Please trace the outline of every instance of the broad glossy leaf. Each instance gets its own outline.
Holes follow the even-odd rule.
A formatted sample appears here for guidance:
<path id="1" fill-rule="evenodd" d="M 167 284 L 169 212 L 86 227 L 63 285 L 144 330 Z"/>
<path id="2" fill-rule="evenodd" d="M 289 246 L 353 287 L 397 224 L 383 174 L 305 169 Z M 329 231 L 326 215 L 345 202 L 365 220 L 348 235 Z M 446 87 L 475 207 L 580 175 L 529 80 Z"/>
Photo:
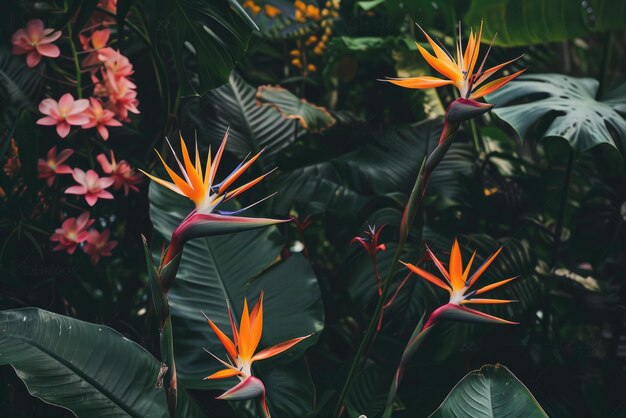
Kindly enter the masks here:
<path id="1" fill-rule="evenodd" d="M 245 54 L 252 33 L 257 27 L 244 10 L 235 0 L 216 0 L 209 2 L 197 0 L 174 0 L 166 2 L 156 2 L 155 7 L 159 10 L 163 28 L 166 21 L 176 29 L 168 31 L 172 43 L 172 47 L 177 53 L 171 55 L 175 62 L 180 88 L 183 95 L 202 94 L 225 83 L 238 60 Z M 184 59 L 183 51 L 191 55 L 190 59 Z"/>
<path id="2" fill-rule="evenodd" d="M 477 27 L 484 20 L 483 40 L 490 41 L 497 32 L 494 44 L 501 46 L 517 46 L 559 41 L 585 36 L 595 32 L 622 29 L 626 27 L 626 2 L 619 0 L 587 0 L 583 2 L 576 0 L 473 0 L 464 20 L 469 24 Z"/>
<path id="3" fill-rule="evenodd" d="M 300 125 L 305 129 L 311 132 L 319 132 L 329 128 L 336 122 L 335 118 L 324 108 L 313 104 L 304 99 L 300 99 L 288 90 L 279 86 L 259 86 L 256 96 L 259 106 L 267 106 L 272 107 L 281 114 L 284 118 L 297 120 Z"/>
<path id="4" fill-rule="evenodd" d="M 24 381 L 30 393 L 49 403 L 69 409 L 79 417 L 93 418 L 102 417 L 168 417 L 164 389 L 156 387 L 161 364 L 143 348 L 108 327 L 83 321 L 34 308 L 28 308 L 0 312 L 0 364 L 11 364 L 20 378 Z M 178 416 L 191 418 L 204 416 L 188 397 L 183 388 L 179 386 Z"/>
<path id="5" fill-rule="evenodd" d="M 457 418 L 461 417 L 482 418 L 500 418 L 521 417 L 530 418 L 547 417 L 547 415 L 527 388 L 504 366 L 498 364 L 494 365 L 486 365 L 475 371 L 469 373 L 455 386 L 440 406 L 430 417 L 435 418 Z"/>
<path id="6" fill-rule="evenodd" d="M 523 75 L 488 97 L 488 100 L 496 105 L 494 113 L 514 128 L 523 139 L 540 122 L 546 123 L 545 131 L 539 133 L 543 138 L 558 137 L 565 138 L 577 151 L 584 151 L 604 143 L 612 145 L 623 152 L 626 148 L 626 121 L 623 116 L 626 112 L 626 96 L 618 93 L 624 89 L 618 89 L 611 95 L 601 100 L 596 100 L 599 81 L 586 78 L 576 78 L 558 74 L 539 74 L 535 75 Z"/>
<path id="7" fill-rule="evenodd" d="M 259 349 L 263 349 L 290 339 L 314 333 L 314 335 L 277 357 L 263 362 L 272 362 L 277 368 L 290 366 L 285 364 L 298 358 L 308 346 L 314 344 L 323 326 L 323 312 L 318 282 L 307 261 L 300 255 L 295 255 L 282 262 L 279 257 L 282 246 L 282 238 L 275 227 L 189 241 L 185 246 L 178 275 L 169 293 L 173 322 L 176 359 L 179 379 L 187 386 L 200 389 L 209 387 L 225 389 L 231 387 L 236 380 L 207 381 L 203 378 L 223 367 L 202 349 L 205 348 L 225 359 L 225 351 L 203 317 L 202 311 L 219 326 L 227 335 L 231 335 L 226 302 L 231 304 L 234 316 L 239 319 L 243 306 L 244 295 L 251 304 L 255 302 L 260 292 L 264 290 L 264 318 L 263 333 Z M 190 210 L 188 202 L 163 188 L 152 186 L 150 190 L 151 208 L 151 218 L 158 233 L 167 240 L 172 230 Z M 300 396 L 303 390 L 288 385 L 281 396 Z M 293 416 L 293 410 L 282 411 L 281 406 L 277 406 L 276 416 Z M 276 389 L 267 384 L 268 397 Z M 264 375 L 259 372 L 259 377 L 265 381 Z"/>
<path id="8" fill-rule="evenodd" d="M 331 209 L 359 211 L 367 202 L 366 196 L 379 195 L 388 195 L 396 192 L 409 193 L 419 170 L 422 161 L 427 152 L 435 147 L 442 127 L 440 120 L 429 120 L 411 125 L 397 127 L 376 133 L 375 141 L 366 144 L 357 149 L 339 156 L 296 168 L 292 170 L 280 172 L 275 178 L 272 186 L 279 192 L 276 202 L 282 208 L 288 207 L 287 202 L 303 200 L 324 202 Z M 322 178 L 335 186 L 323 188 L 324 193 L 312 192 L 318 185 L 322 187 Z M 360 127 L 366 133 L 368 128 Z"/>
<path id="9" fill-rule="evenodd" d="M 210 91 L 201 98 L 194 99 L 185 110 L 185 115 L 190 119 L 188 125 L 193 126 L 197 130 L 199 137 L 209 144 L 222 138 L 225 131 L 230 128 L 229 149 L 240 157 L 244 157 L 249 153 L 257 153 L 266 146 L 267 149 L 260 158 L 261 166 L 271 168 L 277 154 L 305 132 L 296 128 L 297 122 L 284 118 L 272 108 L 257 106 L 256 97 L 256 89 L 247 83 L 241 76 L 233 72 L 225 85 Z"/>

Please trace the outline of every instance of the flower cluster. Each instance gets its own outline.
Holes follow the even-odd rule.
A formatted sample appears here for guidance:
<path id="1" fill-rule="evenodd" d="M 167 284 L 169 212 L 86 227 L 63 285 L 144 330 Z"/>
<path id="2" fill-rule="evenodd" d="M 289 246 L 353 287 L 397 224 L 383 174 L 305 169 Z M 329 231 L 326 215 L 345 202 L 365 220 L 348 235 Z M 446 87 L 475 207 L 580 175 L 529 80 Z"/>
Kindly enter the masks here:
<path id="1" fill-rule="evenodd" d="M 340 0 L 327 0 L 323 7 L 318 7 L 315 3 L 298 0 L 293 1 L 293 15 L 286 9 L 282 10 L 269 4 L 259 5 L 253 0 L 247 0 L 243 2 L 243 7 L 247 8 L 252 16 L 257 16 L 263 12 L 266 17 L 272 19 L 280 15 L 295 25 L 303 28 L 294 48 L 289 52 L 291 65 L 304 75 L 317 72 L 316 61 L 324 54 L 333 32 L 332 28 L 339 15 Z"/>
<path id="2" fill-rule="evenodd" d="M 110 232 L 108 228 L 100 232 L 94 229 L 87 229 L 96 221 L 90 218 L 90 212 L 85 212 L 77 217 L 66 218 L 62 223 L 61 227 L 57 228 L 50 238 L 51 241 L 57 243 L 53 250 L 56 251 L 64 250 L 71 254 L 73 254 L 78 246 L 82 244 L 82 248 L 85 253 L 90 256 L 91 264 L 96 265 L 102 256 L 112 256 L 111 252 L 117 245 L 117 241 L 113 240 L 109 240 Z"/>
<path id="3" fill-rule="evenodd" d="M 81 45 L 74 44 L 74 37 L 62 37 L 62 31 L 48 28 L 40 18 L 30 20 L 12 35 L 12 55 L 26 55 L 26 63 L 29 68 L 37 66 L 43 57 L 54 58 L 60 57 L 65 50 L 73 52 L 64 58 L 75 61 L 71 67 L 63 61 L 42 70 L 53 74 L 49 79 L 58 81 L 60 86 L 52 86 L 54 91 L 66 84 L 76 85 L 76 93 L 61 91 L 60 96 L 45 98 L 37 106 L 42 116 L 37 121 L 37 125 L 54 126 L 58 137 L 65 138 L 77 127 L 88 135 L 92 132 L 106 142 L 109 138 L 109 128 L 122 126 L 122 122 L 130 122 L 129 113 L 139 114 L 136 86 L 131 79 L 134 69 L 129 59 L 118 50 L 112 47 L 111 39 L 115 29 L 116 0 L 100 0 L 97 5 L 98 11 L 94 12 L 82 31 L 77 35 Z M 56 189 L 66 196 L 78 196 L 90 211 L 100 199 L 114 200 L 114 191 L 122 191 L 126 197 L 131 191 L 137 191 L 141 179 L 127 161 L 117 160 L 112 149 L 96 156 L 97 165 L 81 166 L 78 159 L 69 164 L 70 157 L 92 152 L 80 148 L 82 143 L 77 141 L 74 146 L 61 149 L 56 145 L 51 147 L 44 158 L 40 158 L 37 163 L 38 177 L 51 192 Z M 117 243 L 110 238 L 111 233 L 109 229 L 98 230 L 90 228 L 94 222 L 87 210 L 82 208 L 83 213 L 73 218 L 63 210 L 59 215 L 64 222 L 50 236 L 55 251 L 63 250 L 71 255 L 79 245 L 95 265 L 103 257 L 110 256 Z M 59 186 L 60 176 L 69 179 Z M 88 89 L 90 93 L 88 97 L 82 97 Z M 68 29 L 75 23 L 68 21 Z M 75 70 L 75 78 L 70 77 Z"/>
<path id="4" fill-rule="evenodd" d="M 108 189 L 118 190 L 123 189 L 126 196 L 130 190 L 138 191 L 137 184 L 142 180 L 134 171 L 128 162 L 122 160 L 118 162 L 115 158 L 114 152 L 110 151 L 110 161 L 105 154 L 99 154 L 96 159 L 105 175 L 101 177 L 93 168 L 85 171 L 80 168 L 73 168 L 65 163 L 75 152 L 71 149 L 67 149 L 57 152 L 57 147 L 53 146 L 47 153 L 47 159 L 38 159 L 38 178 L 44 180 L 48 187 L 52 187 L 57 180 L 58 175 L 71 174 L 76 184 L 65 189 L 66 194 L 82 196 L 90 207 L 94 206 L 98 199 L 113 199 L 113 195 Z M 86 229 L 94 223 L 89 218 L 89 214 L 86 212 L 76 218 L 67 218 L 60 227 L 51 235 L 50 240 L 57 243 L 53 250 L 65 250 L 72 255 L 79 244 L 84 243 L 83 251 L 91 256 L 92 263 L 96 264 L 102 256 L 111 256 L 111 251 L 116 245 L 116 241 L 109 241 L 110 232 L 107 228 L 101 232 Z"/>
<path id="5" fill-rule="evenodd" d="M 63 139 L 69 134 L 71 126 L 79 126 L 84 129 L 95 128 L 102 139 L 106 141 L 109 137 L 108 128 L 122 126 L 121 121 L 129 121 L 129 112 L 139 114 L 136 86 L 129 78 L 134 72 L 133 67 L 129 60 L 119 51 L 106 46 L 108 40 L 110 36 L 110 29 L 94 30 L 90 37 L 81 34 L 81 40 L 84 49 L 88 54 L 82 63 L 82 69 L 91 71 L 91 76 L 94 83 L 93 96 L 88 99 L 75 99 L 70 93 L 66 93 L 57 101 L 50 98 L 44 99 L 39 106 L 39 111 L 46 116 L 39 119 L 38 124 L 48 126 L 56 126 L 57 134 Z"/>
<path id="6" fill-rule="evenodd" d="M 252 15 L 258 15 L 262 11 L 270 18 L 274 18 L 278 16 L 282 13 L 280 9 L 274 6 L 267 4 L 262 7 L 256 3 L 252 0 L 247 0 L 241 5 L 248 9 Z"/>
<path id="7" fill-rule="evenodd" d="M 312 58 L 315 56 L 319 57 L 323 55 L 332 34 L 332 27 L 339 14 L 340 0 L 330 0 L 325 3 L 325 7 L 319 8 L 312 4 L 307 4 L 300 0 L 296 0 L 294 4 L 296 10 L 294 17 L 295 21 L 301 23 L 312 22 L 316 24 L 314 33 L 310 33 L 303 39 L 297 41 L 297 48 L 290 51 L 291 63 L 294 67 L 302 71 L 303 74 L 313 73 L 317 70 Z"/>

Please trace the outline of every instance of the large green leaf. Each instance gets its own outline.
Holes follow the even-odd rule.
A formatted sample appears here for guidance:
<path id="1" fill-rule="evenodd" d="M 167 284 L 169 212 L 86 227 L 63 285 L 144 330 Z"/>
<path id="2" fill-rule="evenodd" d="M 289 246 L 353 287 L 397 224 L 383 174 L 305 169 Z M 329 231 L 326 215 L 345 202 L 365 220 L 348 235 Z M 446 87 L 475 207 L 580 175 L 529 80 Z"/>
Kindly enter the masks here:
<path id="1" fill-rule="evenodd" d="M 496 106 L 494 113 L 513 127 L 522 138 L 531 133 L 538 126 L 544 128 L 539 134 L 542 138 L 559 137 L 566 139 L 576 150 L 583 151 L 604 143 L 609 144 L 619 149 L 624 153 L 626 149 L 626 121 L 623 116 L 626 112 L 626 95 L 621 94 L 623 88 L 617 89 L 602 100 L 597 100 L 598 81 L 586 78 L 575 78 L 559 74 L 523 75 L 488 97 Z"/>
<path id="2" fill-rule="evenodd" d="M 225 351 L 203 317 L 202 311 L 229 335 L 230 329 L 226 302 L 230 302 L 236 319 L 241 315 L 244 297 L 254 304 L 260 292 L 264 291 L 264 323 L 260 349 L 297 337 L 315 333 L 311 337 L 274 359 L 265 361 L 277 365 L 271 373 L 279 373 L 280 367 L 292 367 L 284 364 L 299 358 L 307 347 L 315 343 L 323 326 L 323 311 L 320 290 L 317 280 L 307 261 L 300 255 L 295 255 L 282 262 L 279 258 L 283 239 L 274 226 L 266 229 L 193 240 L 186 244 L 177 277 L 170 291 L 169 298 L 173 320 L 176 362 L 179 379 L 188 387 L 201 388 L 218 387 L 224 389 L 233 386 L 235 380 L 207 381 L 203 378 L 223 367 L 204 351 L 203 347 L 224 358 Z M 158 186 L 152 186 L 150 190 L 151 218 L 157 231 L 163 238 L 168 239 L 172 231 L 190 210 L 186 200 Z M 302 394 L 305 377 L 274 388 L 268 383 L 268 397 L 280 397 L 298 397 Z M 312 404 L 312 400 L 300 399 L 299 402 L 281 402 L 275 407 L 277 416 L 295 416 L 293 409 L 282 410 L 291 406 Z M 261 370 L 259 374 L 262 380 L 266 380 Z"/>
<path id="3" fill-rule="evenodd" d="M 161 364 L 144 349 L 106 326 L 84 322 L 76 319 L 33 308 L 0 312 L 0 364 L 10 364 L 26 385 L 30 393 L 49 403 L 69 409 L 80 417 L 92 418 L 101 417 L 168 417 L 164 389 L 156 388 Z M 181 417 L 200 417 L 204 416 L 180 387 L 177 415 Z"/>
<path id="4" fill-rule="evenodd" d="M 440 406 L 431 416 L 435 418 L 458 418 L 462 417 L 475 418 L 502 418 L 523 417 L 528 418 L 547 417 L 547 415 L 530 392 L 506 367 L 497 364 L 484 366 L 479 370 L 473 371 L 466 375 L 452 390 Z"/>
<path id="5" fill-rule="evenodd" d="M 288 201 L 316 201 L 342 209 L 357 211 L 368 201 L 363 196 L 386 195 L 398 192 L 409 193 L 419 170 L 421 162 L 426 154 L 435 147 L 442 127 L 440 120 L 429 120 L 414 124 L 396 127 L 376 132 L 375 139 L 350 152 L 289 170 L 281 171 L 273 180 L 272 187 L 279 192 L 276 203 L 282 210 Z M 372 131 L 372 127 L 356 127 L 355 131 L 367 133 Z M 322 180 L 327 180 L 327 187 L 323 187 Z M 318 186 L 325 192 L 319 194 Z"/>
<path id="6" fill-rule="evenodd" d="M 288 90 L 279 86 L 260 86 L 257 91 L 256 97 L 259 105 L 273 107 L 285 118 L 297 120 L 302 127 L 311 132 L 320 132 L 332 126 L 336 121 L 330 113 L 325 108 L 313 104 L 304 99 L 298 97 Z"/>
<path id="7" fill-rule="evenodd" d="M 465 18 L 466 23 L 476 26 L 484 21 L 483 39 L 491 40 L 497 32 L 494 44 L 501 46 L 517 46 L 559 41 L 588 35 L 594 32 L 599 32 L 626 28 L 626 2 L 619 0 L 587 0 L 583 2 L 575 0 L 473 0 Z"/>
<path id="8" fill-rule="evenodd" d="M 159 16 L 161 20 L 159 27 L 169 29 L 167 33 L 172 43 L 174 61 L 178 75 L 179 87 L 184 95 L 201 94 L 226 82 L 234 66 L 247 50 L 251 34 L 257 27 L 236 0 L 217 0 L 209 2 L 198 0 L 173 0 L 166 2 L 158 2 L 154 5 L 160 12 Z M 183 51 L 191 56 L 187 60 Z"/>
<path id="9" fill-rule="evenodd" d="M 185 110 L 185 115 L 190 119 L 188 125 L 197 130 L 200 138 L 206 143 L 216 142 L 222 138 L 226 130 L 230 128 L 229 150 L 241 157 L 245 157 L 249 153 L 255 153 L 266 147 L 268 148 L 261 158 L 262 166 L 272 165 L 277 154 L 305 132 L 302 129 L 298 130 L 296 121 L 284 118 L 274 109 L 257 105 L 255 88 L 247 83 L 241 76 L 233 72 L 228 80 L 227 84 L 219 88 L 209 91 L 206 95 L 191 102 Z"/>

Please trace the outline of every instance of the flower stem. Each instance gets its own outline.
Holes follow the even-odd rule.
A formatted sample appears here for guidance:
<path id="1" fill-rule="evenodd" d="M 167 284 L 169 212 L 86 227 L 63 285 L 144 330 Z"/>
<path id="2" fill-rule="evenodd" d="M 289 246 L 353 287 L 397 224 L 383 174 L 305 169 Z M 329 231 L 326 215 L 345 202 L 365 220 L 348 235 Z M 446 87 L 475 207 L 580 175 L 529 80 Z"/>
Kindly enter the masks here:
<path id="1" fill-rule="evenodd" d="M 388 272 L 383 281 L 382 292 L 364 335 L 357 349 L 338 399 L 332 417 L 339 417 L 343 409 L 343 403 L 352 386 L 355 374 L 360 364 L 365 351 L 370 344 L 377 328 L 381 313 L 390 290 L 391 283 L 398 267 L 398 261 L 408 237 L 409 231 L 426 190 L 431 174 L 444 157 L 458 131 L 460 122 L 451 122 L 446 120 L 440 137 L 439 144 L 423 162 L 412 191 L 403 213 L 400 226 L 400 235 L 398 244 Z"/>
<path id="2" fill-rule="evenodd" d="M 76 82 L 77 98 L 82 100 L 82 85 L 81 81 L 82 75 L 77 50 L 75 45 L 74 38 L 72 31 L 72 26 L 69 22 L 67 26 L 68 30 L 69 40 L 71 48 L 73 61 L 74 62 Z"/>
<path id="3" fill-rule="evenodd" d="M 425 324 L 424 323 L 424 316 L 420 319 L 403 352 L 401 358 L 388 394 L 386 407 L 382 418 L 390 418 L 392 413 L 393 403 L 401 380 L 403 376 L 406 365 L 413 355 L 425 337 L 434 326 L 440 310 L 436 310 L 431 313 Z"/>
<path id="4" fill-rule="evenodd" d="M 561 198 L 558 216 L 553 238 L 552 255 L 552 267 L 556 266 L 558 259 L 558 252 L 560 247 L 567 201 L 571 180 L 572 171 L 574 159 L 574 150 L 569 146 L 569 152 L 565 175 L 563 190 Z"/>
<path id="5" fill-rule="evenodd" d="M 158 268 L 153 264 L 151 251 L 147 244 L 147 241 L 143 238 L 144 247 L 147 264 L 150 288 L 156 316 L 159 323 L 159 332 L 161 357 L 163 362 L 167 368 L 163 377 L 163 382 L 165 386 L 169 417 L 175 418 L 176 414 L 177 396 L 177 376 L 174 358 L 173 341 L 173 334 L 170 310 L 168 300 L 168 291 L 172 280 L 166 281 L 165 277 L 175 277 L 178 267 L 180 259 L 180 253 L 167 264 L 161 262 Z"/>

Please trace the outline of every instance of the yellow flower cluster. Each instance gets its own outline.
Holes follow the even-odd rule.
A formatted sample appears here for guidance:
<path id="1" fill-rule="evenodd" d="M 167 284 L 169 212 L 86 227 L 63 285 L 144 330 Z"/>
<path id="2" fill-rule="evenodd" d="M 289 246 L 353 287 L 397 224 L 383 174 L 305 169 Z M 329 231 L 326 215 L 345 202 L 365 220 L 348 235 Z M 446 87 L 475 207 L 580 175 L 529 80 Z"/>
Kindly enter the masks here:
<path id="1" fill-rule="evenodd" d="M 254 16 L 260 13 L 262 9 L 268 17 L 273 18 L 281 14 L 281 10 L 269 4 L 267 4 L 262 7 L 254 2 L 253 0 L 247 0 L 243 3 L 243 7 L 247 8 Z"/>
<path id="2" fill-rule="evenodd" d="M 316 66 L 311 63 L 307 63 L 306 57 L 308 50 L 317 56 L 322 56 L 324 52 L 332 34 L 332 27 L 334 23 L 334 19 L 339 16 L 340 0 L 328 0 L 321 9 L 311 4 L 307 4 L 300 0 L 295 0 L 294 5 L 296 10 L 295 15 L 295 20 L 302 23 L 309 21 L 319 22 L 320 32 L 316 34 L 310 34 L 304 39 L 298 41 L 297 48 L 290 51 L 291 63 L 296 68 L 301 69 L 303 73 L 310 73 L 316 71 Z"/>

